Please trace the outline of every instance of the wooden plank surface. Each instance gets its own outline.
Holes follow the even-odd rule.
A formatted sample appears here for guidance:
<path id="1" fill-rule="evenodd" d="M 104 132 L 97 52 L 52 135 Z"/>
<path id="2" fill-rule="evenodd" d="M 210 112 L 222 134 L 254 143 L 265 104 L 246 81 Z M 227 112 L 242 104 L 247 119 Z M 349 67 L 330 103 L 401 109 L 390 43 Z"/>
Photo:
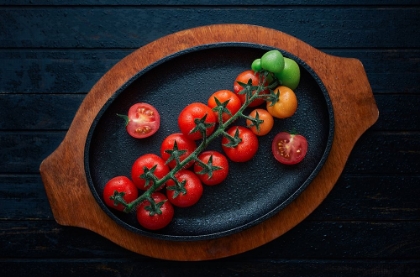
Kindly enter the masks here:
<path id="1" fill-rule="evenodd" d="M 76 276 L 117 276 L 142 271 L 143 276 L 173 276 L 198 274 L 208 276 L 321 276 L 420 276 L 419 238 L 420 206 L 418 199 L 420 183 L 419 148 L 420 55 L 419 30 L 420 2 L 383 0 L 359 1 L 282 1 L 278 5 L 268 1 L 188 1 L 52 1 L 5 0 L 0 3 L 0 150 L 0 240 L 2 276 L 45 276 L 45 268 L 56 274 L 71 272 Z M 38 171 L 39 163 L 60 144 L 78 107 L 89 90 L 108 69 L 137 48 L 165 35 L 188 28 L 209 24 L 230 22 L 256 24 L 286 32 L 329 54 L 360 59 L 366 71 L 380 111 L 379 120 L 357 143 L 338 182 L 325 201 L 302 223 L 278 239 L 251 251 L 231 257 L 209 262 L 183 263 L 162 261 L 134 254 L 87 230 L 59 225 L 54 221 Z M 279 14 L 287 16 L 278 20 Z"/>

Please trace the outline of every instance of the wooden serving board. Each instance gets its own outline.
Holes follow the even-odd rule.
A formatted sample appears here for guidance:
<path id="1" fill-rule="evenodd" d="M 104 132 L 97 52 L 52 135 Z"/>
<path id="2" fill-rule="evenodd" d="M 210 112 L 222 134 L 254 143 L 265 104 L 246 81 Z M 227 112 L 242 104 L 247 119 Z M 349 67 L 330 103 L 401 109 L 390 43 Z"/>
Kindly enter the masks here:
<path id="1" fill-rule="evenodd" d="M 63 141 L 57 149 L 41 163 L 40 171 L 55 220 L 61 225 L 81 227 L 91 230 L 127 249 L 140 254 L 161 259 L 190 261 L 216 259 L 241 253 L 262 245 L 282 235 L 306 218 L 325 198 L 334 186 L 342 171 L 351 151 L 359 137 L 376 122 L 379 114 L 364 68 L 359 60 L 328 55 L 291 36 L 276 30 L 250 25 L 224 24 L 200 27 L 178 32 L 159 39 L 135 51 L 111 68 L 95 85 L 83 101 Z M 260 44 L 289 52 L 304 61 L 318 76 L 325 86 L 330 97 L 334 113 L 334 137 L 330 153 L 322 169 L 312 182 L 291 204 L 269 219 L 255 226 L 235 234 L 219 238 L 200 241 L 170 241 L 150 238 L 129 231 L 116 223 L 103 211 L 93 196 L 87 182 L 84 166 L 84 148 L 89 130 L 96 116 L 107 101 L 116 91 L 140 71 L 167 56 L 197 46 L 224 42 L 249 43 Z"/>

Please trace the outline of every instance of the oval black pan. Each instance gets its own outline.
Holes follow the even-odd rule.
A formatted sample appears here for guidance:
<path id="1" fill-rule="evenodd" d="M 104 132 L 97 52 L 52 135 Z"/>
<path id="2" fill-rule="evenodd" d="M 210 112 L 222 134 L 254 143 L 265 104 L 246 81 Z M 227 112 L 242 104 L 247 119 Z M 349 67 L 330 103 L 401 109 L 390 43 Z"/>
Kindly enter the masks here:
<path id="1" fill-rule="evenodd" d="M 164 229 L 157 231 L 147 231 L 136 222 L 135 213 L 127 214 L 109 209 L 102 201 L 102 190 L 107 181 L 114 176 L 123 175 L 129 177 L 132 163 L 141 155 L 147 153 L 159 154 L 160 144 L 170 133 L 179 132 L 177 118 L 180 111 L 191 102 L 207 102 L 208 97 L 214 92 L 221 89 L 233 89 L 233 82 L 239 73 L 250 68 L 250 63 L 270 49 L 262 45 L 231 43 L 225 43 L 195 47 L 165 58 L 140 72 L 129 82 L 117 91 L 98 114 L 89 132 L 85 148 L 85 168 L 88 182 L 94 196 L 105 212 L 119 224 L 132 231 L 150 237 L 167 240 L 193 241 L 220 237 L 239 232 L 257 224 L 278 212 L 298 196 L 313 179 L 322 167 L 328 155 L 333 138 L 334 124 L 333 111 L 327 91 L 315 73 L 301 60 L 285 52 L 283 54 L 298 61 L 301 71 L 301 82 L 295 91 L 299 102 L 297 111 L 291 118 L 282 120 L 276 119 L 274 128 L 270 134 L 259 138 L 260 146 L 257 154 L 251 161 L 244 163 L 230 162 L 230 173 L 225 182 L 217 186 L 209 187 L 205 185 L 203 197 L 195 206 L 188 208 L 176 208 L 174 220 Z M 156 107 L 161 114 L 161 127 L 156 134 L 146 139 L 138 140 L 132 138 L 126 133 L 124 122 L 116 114 L 126 114 L 130 106 L 138 102 L 147 102 Z M 271 141 L 279 131 L 292 131 L 302 134 L 307 138 L 309 146 L 307 155 L 302 162 L 294 166 L 286 166 L 276 162 L 271 153 Z M 220 140 L 216 140 L 208 148 L 221 151 Z M 243 120 L 237 122 L 243 124 Z"/>

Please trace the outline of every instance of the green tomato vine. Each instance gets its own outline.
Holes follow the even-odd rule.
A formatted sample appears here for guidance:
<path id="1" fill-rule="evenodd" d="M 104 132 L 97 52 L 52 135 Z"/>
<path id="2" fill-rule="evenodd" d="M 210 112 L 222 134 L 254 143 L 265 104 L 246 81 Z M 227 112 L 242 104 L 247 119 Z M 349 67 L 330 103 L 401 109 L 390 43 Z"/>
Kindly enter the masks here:
<path id="1" fill-rule="evenodd" d="M 121 204 L 125 207 L 124 212 L 129 213 L 135 209 L 139 204 L 146 200 L 150 202 L 149 211 L 154 214 L 161 214 L 160 208 L 164 202 L 156 203 L 152 197 L 152 193 L 154 192 L 169 180 L 173 180 L 175 184 L 167 189 L 171 189 L 176 191 L 176 195 L 185 191 L 184 186 L 185 181 L 180 183 L 174 175 L 186 166 L 190 161 L 198 162 L 203 169 L 199 174 L 207 174 L 211 175 L 213 171 L 221 169 L 212 165 L 211 158 L 206 164 L 198 159 L 198 155 L 207 148 L 210 143 L 220 136 L 227 138 L 229 142 L 224 146 L 231 147 L 236 147 L 241 141 L 237 131 L 232 137 L 226 131 L 227 127 L 239 118 L 244 118 L 250 120 L 253 126 L 259 127 L 263 120 L 245 115 L 244 112 L 251 102 L 256 99 L 261 98 L 274 104 L 279 98 L 277 94 L 272 90 L 280 84 L 280 83 L 273 73 L 259 67 L 259 84 L 255 87 L 250 79 L 248 83 L 242 83 L 238 82 L 244 89 L 238 93 L 246 95 L 245 101 L 241 107 L 233 116 L 227 108 L 228 101 L 222 102 L 216 99 L 217 106 L 212 110 L 218 113 L 218 124 L 213 133 L 207 136 L 206 129 L 213 127 L 213 124 L 205 123 L 206 115 L 200 119 L 195 120 L 195 127 L 191 132 L 199 131 L 202 135 L 202 140 L 194 152 L 181 161 L 181 157 L 185 152 L 185 150 L 180 150 L 175 142 L 172 150 L 166 150 L 170 157 L 167 161 L 167 163 L 175 159 L 177 165 L 166 175 L 159 180 L 154 173 L 156 166 L 149 169 L 144 167 L 144 173 L 139 177 L 146 181 L 146 187 L 151 186 L 132 202 L 126 203 L 120 193 L 114 194 L 111 198 L 116 205 Z M 225 112 L 231 116 L 231 117 L 223 123 L 222 116 Z M 268 85 L 264 85 L 268 77 L 273 81 Z M 270 94 L 262 94 L 261 92 L 268 89 Z"/>

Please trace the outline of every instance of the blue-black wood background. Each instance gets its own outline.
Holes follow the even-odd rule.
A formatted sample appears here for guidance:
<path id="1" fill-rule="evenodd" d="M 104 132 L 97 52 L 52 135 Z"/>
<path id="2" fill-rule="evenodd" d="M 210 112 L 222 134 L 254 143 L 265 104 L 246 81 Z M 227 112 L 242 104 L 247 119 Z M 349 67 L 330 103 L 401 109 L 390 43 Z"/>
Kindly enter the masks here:
<path id="1" fill-rule="evenodd" d="M 0 6 L 0 276 L 58 276 L 62 274 L 77 276 L 348 276 L 420 276 L 420 13 L 420 0 L 296 0 L 271 1 L 265 0 L 200 1 L 186 0 L 111 0 L 1 0 Z M 193 27 L 218 23 L 248 23 L 280 30 L 296 37 L 329 54 L 360 59 L 364 65 L 380 111 L 379 121 L 358 140 L 339 181 L 325 201 L 303 222 L 280 238 L 251 251 L 224 259 L 202 262 L 177 262 L 157 260 L 130 252 L 87 230 L 59 225 L 54 221 L 38 170 L 41 161 L 56 149 L 63 138 L 82 100 L 96 81 L 118 61 L 136 49 L 167 34 Z"/>

